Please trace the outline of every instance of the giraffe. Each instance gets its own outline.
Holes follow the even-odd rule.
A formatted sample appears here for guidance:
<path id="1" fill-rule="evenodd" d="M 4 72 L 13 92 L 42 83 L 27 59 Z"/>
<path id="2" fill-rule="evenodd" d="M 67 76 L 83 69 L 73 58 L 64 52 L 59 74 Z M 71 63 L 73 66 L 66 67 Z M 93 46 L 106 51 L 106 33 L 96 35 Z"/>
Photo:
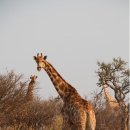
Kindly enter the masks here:
<path id="1" fill-rule="evenodd" d="M 32 75 L 34 76 L 31 75 L 30 77 L 31 81 L 29 82 L 26 94 L 24 100 L 25 98 L 25 101 L 23 105 L 19 108 L 21 110 L 18 110 L 18 114 L 16 116 L 17 119 L 17 116 L 20 117 L 20 121 L 18 125 L 14 126 L 17 128 L 15 129 L 21 130 L 25 130 L 27 128 L 27 124 L 25 123 L 23 122 L 25 121 L 23 121 L 25 117 L 26 117 L 28 113 L 28 109 L 27 105 L 31 105 L 29 104 L 32 103 L 33 99 L 33 92 L 37 77 L 38 76 Z"/>
<path id="2" fill-rule="evenodd" d="M 103 88 L 106 101 L 106 108 L 111 111 L 116 110 L 120 109 L 119 108 L 119 105 L 117 101 L 115 101 L 117 100 L 113 98 L 109 93 L 107 89 L 107 86 L 105 85 L 103 85 Z"/>
<path id="3" fill-rule="evenodd" d="M 96 120 L 94 111 L 91 103 L 82 98 L 74 87 L 73 87 L 61 77 L 61 76 L 50 63 L 46 60 L 47 58 L 47 56 L 43 56 L 41 52 L 41 55 L 40 56 L 38 52 L 37 56 L 34 56 L 34 60 L 36 61 L 37 65 L 37 70 L 39 71 L 42 69 L 44 69 L 48 75 L 54 86 L 59 95 L 63 101 L 63 106 L 62 110 L 63 120 L 62 130 L 95 130 L 96 124 Z"/>
<path id="4" fill-rule="evenodd" d="M 29 101 L 33 101 L 33 91 L 34 87 L 37 77 L 38 76 L 33 75 L 35 76 L 32 76 L 30 77 L 31 81 L 29 83 L 26 95 L 26 100 Z"/>

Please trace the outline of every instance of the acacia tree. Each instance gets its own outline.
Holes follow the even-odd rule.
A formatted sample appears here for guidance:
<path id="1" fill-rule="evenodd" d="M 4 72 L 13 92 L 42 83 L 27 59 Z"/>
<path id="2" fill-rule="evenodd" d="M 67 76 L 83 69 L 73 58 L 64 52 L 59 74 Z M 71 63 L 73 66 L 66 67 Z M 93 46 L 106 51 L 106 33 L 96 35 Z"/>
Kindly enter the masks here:
<path id="1" fill-rule="evenodd" d="M 114 58 L 112 62 L 110 63 L 99 62 L 97 63 L 99 68 L 98 67 L 98 71 L 96 73 L 98 74 L 99 80 L 97 84 L 100 86 L 106 85 L 111 88 L 114 92 L 115 96 L 115 98 L 119 104 L 122 115 L 121 120 L 122 121 L 121 126 L 121 130 L 128 130 L 128 116 L 129 112 L 128 110 L 128 106 L 125 100 L 126 100 L 127 95 L 129 92 L 130 91 L 129 86 L 130 86 L 129 79 L 130 71 L 128 67 L 127 66 L 127 62 L 126 62 L 120 58 Z"/>

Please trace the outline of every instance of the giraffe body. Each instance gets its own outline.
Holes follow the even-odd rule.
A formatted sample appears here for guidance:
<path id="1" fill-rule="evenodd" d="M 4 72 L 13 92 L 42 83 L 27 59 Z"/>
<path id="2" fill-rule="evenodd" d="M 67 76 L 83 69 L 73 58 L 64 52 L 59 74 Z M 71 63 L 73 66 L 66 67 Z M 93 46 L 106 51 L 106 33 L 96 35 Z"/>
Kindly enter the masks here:
<path id="1" fill-rule="evenodd" d="M 66 130 L 66 126 L 67 126 L 73 130 L 95 130 L 96 125 L 95 114 L 92 107 L 91 103 L 83 99 L 77 94 L 77 93 L 73 95 L 72 98 L 68 96 L 66 100 L 65 99 L 62 111 L 64 121 L 63 130 Z"/>
<path id="2" fill-rule="evenodd" d="M 119 109 L 119 105 L 117 101 L 111 96 L 107 90 L 107 86 L 105 84 L 103 87 L 104 91 L 104 93 L 106 100 L 106 108 L 111 111 L 114 111 L 112 110 L 117 111 Z"/>
<path id="3" fill-rule="evenodd" d="M 37 64 L 37 70 L 39 71 L 43 68 L 47 73 L 56 89 L 62 99 L 64 104 L 63 105 L 62 111 L 63 119 L 63 130 L 95 130 L 96 124 L 95 114 L 92 106 L 89 102 L 83 99 L 82 98 L 78 93 L 77 90 L 64 80 L 60 75 L 49 62 L 46 61 L 46 56 L 43 57 L 42 54 L 40 56 L 38 53 L 37 58 L 35 55 L 34 58 Z"/>
<path id="4" fill-rule="evenodd" d="M 31 81 L 29 83 L 26 95 L 26 100 L 29 101 L 33 101 L 33 92 L 35 84 L 37 77 L 38 76 L 33 75 L 35 76 L 32 76 L 30 77 Z"/>

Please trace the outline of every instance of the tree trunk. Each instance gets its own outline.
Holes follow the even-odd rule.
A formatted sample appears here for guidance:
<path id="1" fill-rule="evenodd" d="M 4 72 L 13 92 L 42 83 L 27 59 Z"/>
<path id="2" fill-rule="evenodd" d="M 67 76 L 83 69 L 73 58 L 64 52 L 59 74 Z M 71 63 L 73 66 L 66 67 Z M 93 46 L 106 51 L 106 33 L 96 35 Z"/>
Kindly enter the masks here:
<path id="1" fill-rule="evenodd" d="M 121 125 L 121 130 L 128 130 L 128 118 L 129 120 L 128 116 L 129 118 L 128 113 L 129 115 L 128 107 L 126 106 L 122 106 L 121 113 L 122 111 L 122 117 L 121 122 L 122 120 Z"/>

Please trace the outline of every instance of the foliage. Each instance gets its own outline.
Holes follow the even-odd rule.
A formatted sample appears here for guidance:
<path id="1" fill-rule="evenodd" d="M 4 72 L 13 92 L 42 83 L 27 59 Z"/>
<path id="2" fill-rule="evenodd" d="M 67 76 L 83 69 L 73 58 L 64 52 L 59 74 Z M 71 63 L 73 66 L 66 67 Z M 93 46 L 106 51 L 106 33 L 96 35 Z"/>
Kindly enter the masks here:
<path id="1" fill-rule="evenodd" d="M 108 86 L 115 91 L 119 91 L 115 93 L 115 99 L 116 97 L 117 101 L 119 100 L 123 100 L 125 99 L 125 95 L 129 93 L 130 89 L 129 87 L 130 85 L 129 80 L 130 70 L 126 67 L 127 63 L 123 60 L 120 58 L 114 58 L 112 62 L 111 63 L 97 62 L 97 63 L 99 67 L 98 71 L 97 72 L 99 78 L 99 82 L 97 84 L 100 86 L 104 85 L 104 84 Z"/>

